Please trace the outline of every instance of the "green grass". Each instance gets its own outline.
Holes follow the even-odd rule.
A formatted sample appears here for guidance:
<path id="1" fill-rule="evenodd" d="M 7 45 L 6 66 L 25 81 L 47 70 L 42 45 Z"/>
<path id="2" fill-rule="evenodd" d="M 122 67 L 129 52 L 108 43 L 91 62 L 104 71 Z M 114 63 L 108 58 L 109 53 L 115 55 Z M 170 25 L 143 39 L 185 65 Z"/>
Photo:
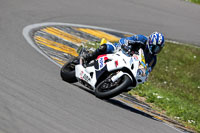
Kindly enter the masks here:
<path id="1" fill-rule="evenodd" d="M 146 98 L 146 102 L 153 103 L 155 108 L 166 113 L 168 116 L 181 122 L 187 126 L 192 128 L 200 132 L 200 48 L 190 46 L 173 44 L 166 41 L 165 46 L 161 52 L 158 56 L 157 64 L 154 69 L 151 73 L 148 82 L 137 87 L 128 92 L 131 94 L 135 94 Z M 91 42 L 86 44 L 87 48 L 96 48 L 99 46 L 99 42 Z"/>
<path id="2" fill-rule="evenodd" d="M 146 97 L 146 101 L 152 103 L 157 107 L 165 111 L 167 115 L 180 121 L 184 122 L 185 125 L 195 128 L 200 133 L 200 48 L 193 47 L 189 46 L 178 45 L 170 43 L 166 43 L 165 47 L 162 51 L 158 56 L 158 60 L 157 64 L 151 74 L 148 81 L 145 84 L 141 85 L 129 92 L 131 94 L 136 94 L 141 96 Z"/>
<path id="3" fill-rule="evenodd" d="M 187 0 L 190 2 L 197 3 L 195 4 L 200 4 L 200 0 Z"/>

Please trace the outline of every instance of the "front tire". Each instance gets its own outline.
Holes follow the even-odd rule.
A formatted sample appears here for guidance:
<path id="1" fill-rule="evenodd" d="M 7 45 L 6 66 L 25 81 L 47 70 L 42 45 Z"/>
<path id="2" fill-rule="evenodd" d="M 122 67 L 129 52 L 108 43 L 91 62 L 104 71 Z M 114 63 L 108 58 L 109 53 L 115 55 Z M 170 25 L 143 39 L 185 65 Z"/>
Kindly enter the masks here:
<path id="1" fill-rule="evenodd" d="M 105 81 L 100 82 L 97 86 L 95 90 L 95 96 L 101 99 L 108 99 L 118 95 L 128 88 L 132 83 L 132 82 L 129 76 L 125 75 L 123 75 L 120 79 L 120 84 L 114 88 L 110 90 L 106 91 L 103 91 L 106 89 L 102 88 L 105 86 Z"/>
<path id="2" fill-rule="evenodd" d="M 65 81 L 69 83 L 73 83 L 78 81 L 77 80 L 75 76 L 75 65 L 79 64 L 78 63 L 78 59 L 76 58 L 71 60 L 70 61 L 63 65 L 63 67 L 62 67 L 60 72 L 61 78 Z"/>

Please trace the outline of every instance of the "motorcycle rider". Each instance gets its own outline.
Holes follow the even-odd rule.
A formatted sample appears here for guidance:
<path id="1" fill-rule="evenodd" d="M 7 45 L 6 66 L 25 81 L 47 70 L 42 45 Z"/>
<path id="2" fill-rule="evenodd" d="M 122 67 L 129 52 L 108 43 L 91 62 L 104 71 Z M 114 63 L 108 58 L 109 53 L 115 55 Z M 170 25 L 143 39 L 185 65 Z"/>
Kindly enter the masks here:
<path id="1" fill-rule="evenodd" d="M 96 59 L 99 55 L 113 53 L 115 53 L 116 49 L 122 49 L 130 54 L 130 53 L 134 54 L 133 53 L 137 54 L 138 50 L 141 48 L 142 48 L 144 52 L 145 64 L 143 64 L 143 65 L 146 70 L 140 73 L 144 73 L 147 75 L 151 72 L 156 64 L 157 60 L 157 54 L 161 51 L 164 46 L 164 37 L 162 33 L 157 32 L 153 32 L 148 38 L 146 36 L 142 35 L 134 35 L 130 37 L 125 38 L 121 38 L 119 41 L 119 43 L 113 43 L 115 44 L 110 43 L 106 43 L 102 45 L 92 53 L 90 53 L 84 56 L 83 58 L 86 63 L 88 63 L 92 60 Z"/>

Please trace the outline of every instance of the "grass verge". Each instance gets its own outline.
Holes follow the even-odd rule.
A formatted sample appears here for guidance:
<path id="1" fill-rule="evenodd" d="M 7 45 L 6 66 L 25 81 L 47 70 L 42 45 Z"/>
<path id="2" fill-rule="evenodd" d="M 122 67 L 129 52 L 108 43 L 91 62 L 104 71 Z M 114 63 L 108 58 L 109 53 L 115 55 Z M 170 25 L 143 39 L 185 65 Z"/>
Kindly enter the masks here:
<path id="1" fill-rule="evenodd" d="M 187 126 L 192 128 L 200 132 L 200 48 L 190 46 L 178 45 L 170 43 L 166 43 L 166 46 L 158 56 L 158 60 L 157 64 L 151 74 L 148 81 L 144 84 L 137 87 L 130 91 L 129 94 L 136 94 L 146 98 L 146 102 L 153 103 L 158 110 L 158 108 L 164 112 L 169 116 L 181 122 Z"/>
<path id="2" fill-rule="evenodd" d="M 193 3 L 200 4 L 200 0 L 186 0 Z"/>
<path id="3" fill-rule="evenodd" d="M 166 42 L 164 47 L 162 51 L 158 56 L 158 60 L 157 64 L 154 69 L 151 73 L 148 82 L 137 87 L 127 93 L 134 95 L 138 95 L 145 98 L 147 103 L 152 103 L 154 108 L 159 111 L 163 112 L 170 117 L 177 120 L 188 127 L 194 129 L 200 133 L 200 48 L 194 47 L 193 46 L 179 45 L 168 42 Z M 95 50 L 99 46 L 99 42 L 92 42 L 85 44 L 86 48 Z"/>

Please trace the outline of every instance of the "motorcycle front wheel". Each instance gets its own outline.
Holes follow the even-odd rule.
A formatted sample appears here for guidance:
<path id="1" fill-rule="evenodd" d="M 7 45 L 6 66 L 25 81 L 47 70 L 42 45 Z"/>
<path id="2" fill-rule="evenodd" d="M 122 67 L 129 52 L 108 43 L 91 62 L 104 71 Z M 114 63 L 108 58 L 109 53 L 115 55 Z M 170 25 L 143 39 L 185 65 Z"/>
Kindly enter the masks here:
<path id="1" fill-rule="evenodd" d="M 95 90 L 95 96 L 101 99 L 108 99 L 118 95 L 128 88 L 132 83 L 132 82 L 129 76 L 125 75 L 123 75 L 119 80 L 118 78 L 118 82 L 117 85 L 113 88 L 114 87 L 109 87 L 111 83 L 112 82 L 109 82 L 103 81 L 98 84 Z"/>

